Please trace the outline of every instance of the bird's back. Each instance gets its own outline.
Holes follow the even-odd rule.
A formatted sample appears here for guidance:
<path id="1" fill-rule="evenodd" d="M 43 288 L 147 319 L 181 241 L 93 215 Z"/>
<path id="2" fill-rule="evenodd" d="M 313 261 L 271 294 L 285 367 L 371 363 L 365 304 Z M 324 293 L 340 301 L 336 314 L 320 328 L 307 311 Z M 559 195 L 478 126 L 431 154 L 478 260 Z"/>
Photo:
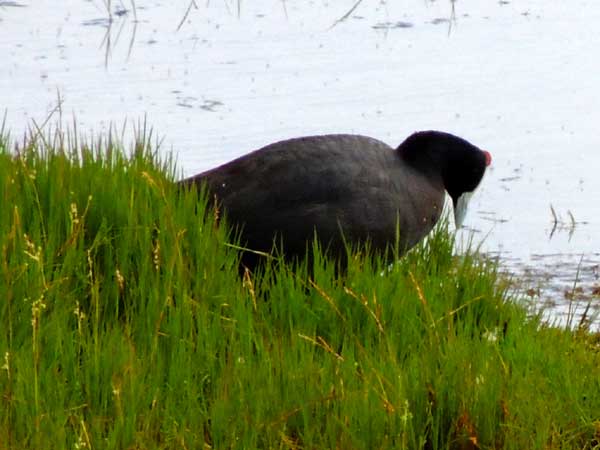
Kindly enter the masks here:
<path id="1" fill-rule="evenodd" d="M 206 183 L 210 192 L 216 196 L 231 223 L 243 227 L 242 244 L 254 250 L 271 251 L 274 238 L 283 238 L 286 256 L 303 256 L 316 233 L 322 243 L 332 254 L 339 255 L 345 252 L 344 238 L 351 243 L 369 240 L 374 248 L 382 250 L 394 242 L 398 227 L 400 232 L 400 247 L 410 248 L 430 231 L 440 215 L 444 200 L 444 189 L 438 180 L 430 180 L 404 163 L 396 150 L 376 139 L 354 135 L 327 135 L 293 139 L 275 143 L 184 181 L 184 183 Z"/>

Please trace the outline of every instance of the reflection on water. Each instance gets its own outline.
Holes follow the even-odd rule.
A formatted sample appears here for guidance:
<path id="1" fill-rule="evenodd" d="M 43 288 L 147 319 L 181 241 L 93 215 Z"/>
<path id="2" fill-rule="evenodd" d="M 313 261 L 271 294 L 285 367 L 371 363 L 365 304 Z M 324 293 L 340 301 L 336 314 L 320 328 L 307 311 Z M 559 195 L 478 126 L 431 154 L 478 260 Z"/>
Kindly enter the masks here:
<path id="1" fill-rule="evenodd" d="M 473 201 L 466 223 L 484 251 L 499 257 L 505 267 L 524 279 L 524 292 L 532 298 L 551 302 L 557 315 L 570 306 L 574 297 L 592 301 L 596 312 L 600 244 L 599 153 L 600 92 L 595 74 L 600 73 L 596 42 L 600 42 L 600 6 L 580 0 L 572 2 L 506 1 L 499 2 L 461 1 L 362 2 L 354 9 L 355 1 L 294 3 L 271 0 L 211 2 L 194 7 L 192 2 L 115 2 L 109 11 L 105 2 L 76 0 L 21 2 L 0 0 L 1 53 L 0 94 L 12 135 L 17 137 L 35 121 L 39 124 L 57 107 L 57 95 L 61 98 L 60 113 L 66 122 L 71 115 L 81 132 L 103 133 L 111 125 L 146 118 L 164 138 L 163 149 L 176 153 L 183 176 L 204 170 L 274 141 L 295 136 L 341 132 L 371 135 L 395 146 L 415 130 L 440 129 L 460 135 L 492 153 L 494 162 Z"/>

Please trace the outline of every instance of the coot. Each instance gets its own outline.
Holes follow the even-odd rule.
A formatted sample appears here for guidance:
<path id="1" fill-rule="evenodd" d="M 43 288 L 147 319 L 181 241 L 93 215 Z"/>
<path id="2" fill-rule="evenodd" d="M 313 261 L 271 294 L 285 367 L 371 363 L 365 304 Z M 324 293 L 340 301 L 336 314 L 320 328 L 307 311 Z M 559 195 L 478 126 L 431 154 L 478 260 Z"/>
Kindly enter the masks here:
<path id="1" fill-rule="evenodd" d="M 459 137 L 441 131 L 423 131 L 412 134 L 396 150 L 379 140 L 364 136 L 343 134 L 303 137 L 274 143 L 213 169 L 181 181 L 182 185 L 205 183 L 210 193 L 216 197 L 229 222 L 239 227 L 242 246 L 256 251 L 269 252 L 280 245 L 286 258 L 304 257 L 316 235 L 327 253 L 338 258 L 346 255 L 345 242 L 353 244 L 369 240 L 372 249 L 381 251 L 395 244 L 398 229 L 400 250 L 406 252 L 430 232 L 440 217 L 447 191 L 452 200 L 456 223 L 459 227 L 463 219 L 469 194 L 478 186 L 491 159 L 491 155 Z M 252 268 L 260 258 L 254 252 L 245 252 L 242 262 Z"/>

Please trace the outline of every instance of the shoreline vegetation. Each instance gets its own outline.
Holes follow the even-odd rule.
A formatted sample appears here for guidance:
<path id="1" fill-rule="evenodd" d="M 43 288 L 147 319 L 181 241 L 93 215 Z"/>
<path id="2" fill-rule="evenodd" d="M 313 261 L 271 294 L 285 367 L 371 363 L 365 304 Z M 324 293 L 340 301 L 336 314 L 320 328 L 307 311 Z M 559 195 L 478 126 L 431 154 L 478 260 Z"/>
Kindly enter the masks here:
<path id="1" fill-rule="evenodd" d="M 346 275 L 336 275 L 335 264 L 317 254 L 310 275 L 304 265 L 289 266 L 273 258 L 259 273 L 239 276 L 235 239 L 203 192 L 175 190 L 176 169 L 173 160 L 160 157 L 145 126 L 139 127 L 134 148 L 128 152 L 110 135 L 92 143 L 60 130 L 48 135 L 35 131 L 16 146 L 4 130 L 0 136 L 0 393 L 0 449 L 167 449 L 174 448 L 255 449 L 600 449 L 600 335 L 581 329 L 554 328 L 528 313 L 494 262 L 471 250 L 455 256 L 453 237 L 446 223 L 391 268 L 364 249 L 353 249 Z"/>

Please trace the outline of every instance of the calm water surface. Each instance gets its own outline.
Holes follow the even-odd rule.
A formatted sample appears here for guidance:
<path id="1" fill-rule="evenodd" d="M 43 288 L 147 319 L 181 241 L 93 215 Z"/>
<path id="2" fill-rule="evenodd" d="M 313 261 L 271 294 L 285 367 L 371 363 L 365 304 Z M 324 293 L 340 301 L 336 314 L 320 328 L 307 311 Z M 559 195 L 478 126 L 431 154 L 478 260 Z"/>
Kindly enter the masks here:
<path id="1" fill-rule="evenodd" d="M 307 134 L 358 133 L 373 136 L 395 146 L 414 130 L 439 129 L 461 135 L 491 152 L 495 160 L 473 201 L 463 238 L 472 233 L 486 252 L 499 256 L 504 267 L 526 280 L 532 298 L 551 304 L 554 318 L 564 321 L 576 279 L 575 300 L 591 300 L 597 312 L 600 305 L 600 239 L 600 92 L 599 75 L 600 6 L 593 2 L 497 1 L 461 0 L 453 8 L 448 0 L 391 2 L 364 0 L 345 21 L 332 27 L 356 2 L 257 0 L 250 2 L 214 1 L 187 12 L 190 1 L 135 1 L 112 2 L 111 20 L 103 1 L 68 0 L 0 1 L 0 107 L 7 109 L 7 125 L 14 138 L 22 134 L 34 121 L 41 124 L 61 100 L 62 121 L 75 122 L 83 133 L 101 134 L 112 124 L 136 121 L 145 116 L 164 140 L 162 150 L 176 154 L 183 177 L 209 168 L 276 140 Z M 50 122 L 60 119 L 56 112 Z"/>

